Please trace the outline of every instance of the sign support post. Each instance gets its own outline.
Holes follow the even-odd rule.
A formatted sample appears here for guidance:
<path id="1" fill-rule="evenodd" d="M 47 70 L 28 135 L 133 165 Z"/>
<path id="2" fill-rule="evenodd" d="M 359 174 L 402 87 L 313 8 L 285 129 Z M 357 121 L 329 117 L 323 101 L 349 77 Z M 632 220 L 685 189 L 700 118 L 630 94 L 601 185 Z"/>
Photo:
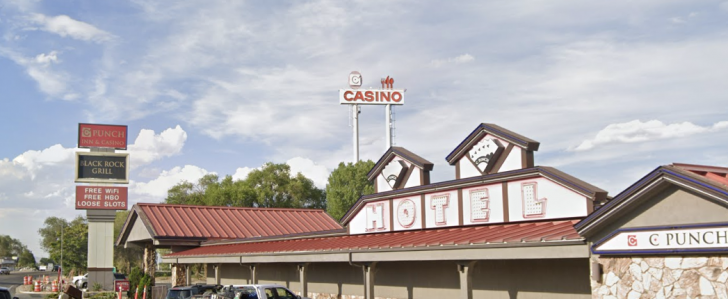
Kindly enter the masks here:
<path id="1" fill-rule="evenodd" d="M 359 130 L 358 125 L 359 121 L 358 118 L 359 110 L 359 106 L 355 104 L 356 105 L 353 105 L 353 139 L 354 157 L 353 162 L 355 165 L 359 160 Z"/>
<path id="2" fill-rule="evenodd" d="M 386 146 L 385 151 L 390 149 L 392 145 L 392 137 L 391 116 L 391 105 L 387 104 L 385 108 L 385 116 L 386 122 L 385 120 L 386 138 Z"/>

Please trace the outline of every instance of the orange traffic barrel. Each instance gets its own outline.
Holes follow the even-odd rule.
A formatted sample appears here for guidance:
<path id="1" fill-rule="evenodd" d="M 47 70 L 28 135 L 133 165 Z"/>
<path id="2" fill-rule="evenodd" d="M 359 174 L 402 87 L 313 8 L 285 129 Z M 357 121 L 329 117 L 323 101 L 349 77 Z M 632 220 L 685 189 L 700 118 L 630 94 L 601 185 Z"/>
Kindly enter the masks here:
<path id="1" fill-rule="evenodd" d="M 34 287 L 34 292 L 40 292 L 41 290 L 41 288 L 40 281 L 36 281 Z"/>
<path id="2" fill-rule="evenodd" d="M 58 292 L 58 285 L 57 281 L 52 281 L 52 285 L 51 290 L 53 292 Z"/>

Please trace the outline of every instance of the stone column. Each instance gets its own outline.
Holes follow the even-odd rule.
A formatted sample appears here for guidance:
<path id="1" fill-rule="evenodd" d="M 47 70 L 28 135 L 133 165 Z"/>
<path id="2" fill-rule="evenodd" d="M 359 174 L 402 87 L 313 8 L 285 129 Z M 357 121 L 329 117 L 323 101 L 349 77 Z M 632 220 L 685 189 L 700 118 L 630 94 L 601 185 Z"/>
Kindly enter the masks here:
<path id="1" fill-rule="evenodd" d="M 363 274 L 364 274 L 365 294 L 364 299 L 375 299 L 374 292 L 375 269 L 377 262 L 372 262 L 362 266 Z"/>
<path id="2" fill-rule="evenodd" d="M 152 284 L 154 281 L 155 276 L 157 263 L 156 258 L 157 258 L 156 251 L 156 247 L 151 243 L 146 243 L 144 250 L 144 273 L 148 275 L 152 278 Z"/>
<path id="3" fill-rule="evenodd" d="M 301 296 L 304 297 L 308 297 L 307 284 L 307 277 L 308 263 L 298 264 L 298 269 L 300 282 L 301 286 Z"/>
<path id="4" fill-rule="evenodd" d="M 184 264 L 174 264 L 172 267 L 172 285 L 175 286 L 190 285 L 187 283 L 186 274 L 189 266 Z"/>
<path id="5" fill-rule="evenodd" d="M 466 262 L 458 262 L 457 267 L 459 275 L 460 283 L 460 290 L 459 299 L 472 299 L 472 271 L 477 261 L 468 261 Z"/>

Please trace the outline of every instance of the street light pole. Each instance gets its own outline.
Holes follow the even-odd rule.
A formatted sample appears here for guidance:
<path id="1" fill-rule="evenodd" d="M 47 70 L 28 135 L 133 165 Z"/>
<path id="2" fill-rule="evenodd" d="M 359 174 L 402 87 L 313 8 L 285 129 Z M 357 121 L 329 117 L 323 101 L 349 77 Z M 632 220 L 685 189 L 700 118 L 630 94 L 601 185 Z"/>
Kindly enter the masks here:
<path id="1" fill-rule="evenodd" d="M 63 245 L 64 241 L 63 240 L 64 228 L 64 224 L 62 224 L 61 229 L 61 256 L 60 271 L 62 271 L 63 267 Z"/>

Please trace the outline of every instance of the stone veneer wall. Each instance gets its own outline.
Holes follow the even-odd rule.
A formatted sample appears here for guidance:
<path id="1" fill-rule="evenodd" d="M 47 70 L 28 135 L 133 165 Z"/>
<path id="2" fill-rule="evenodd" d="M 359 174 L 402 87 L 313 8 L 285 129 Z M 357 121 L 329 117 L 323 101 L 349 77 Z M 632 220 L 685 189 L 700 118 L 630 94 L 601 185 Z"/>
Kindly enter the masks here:
<path id="1" fill-rule="evenodd" d="M 592 298 L 605 299 L 625 298 L 630 299 L 656 298 L 697 299 L 728 299 L 728 256 L 716 256 L 712 257 L 603 257 L 597 258 L 604 269 L 601 283 L 592 282 Z"/>

